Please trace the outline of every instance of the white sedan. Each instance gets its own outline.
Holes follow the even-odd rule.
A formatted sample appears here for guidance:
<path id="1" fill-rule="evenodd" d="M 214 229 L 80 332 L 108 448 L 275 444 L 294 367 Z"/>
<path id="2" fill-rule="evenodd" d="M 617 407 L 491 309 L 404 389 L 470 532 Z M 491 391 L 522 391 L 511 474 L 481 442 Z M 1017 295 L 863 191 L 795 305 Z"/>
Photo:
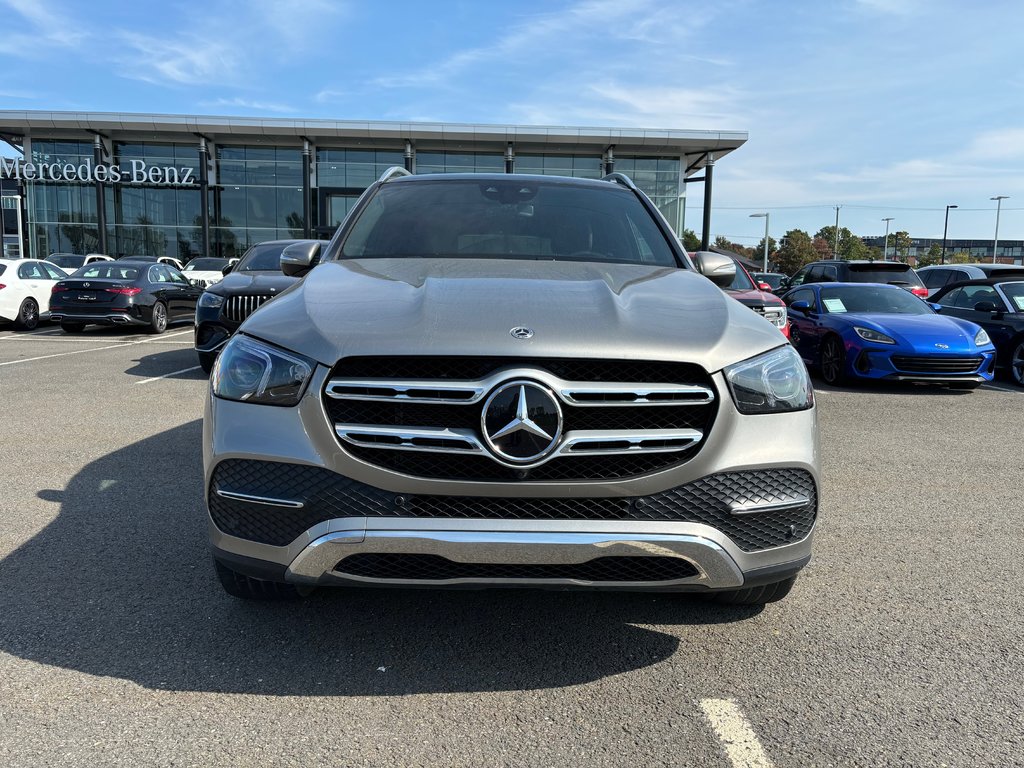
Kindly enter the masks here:
<path id="1" fill-rule="evenodd" d="M 12 321 L 16 328 L 23 330 L 33 330 L 41 319 L 49 316 L 49 303 L 52 289 L 56 282 L 66 278 L 67 274 L 55 265 L 43 260 L 29 259 L 0 259 L 0 321 Z"/>
<path id="2" fill-rule="evenodd" d="M 229 259 L 200 257 L 192 260 L 187 263 L 182 271 L 185 277 L 196 287 L 205 288 L 218 282 L 223 278 L 223 269 L 230 264 Z"/>

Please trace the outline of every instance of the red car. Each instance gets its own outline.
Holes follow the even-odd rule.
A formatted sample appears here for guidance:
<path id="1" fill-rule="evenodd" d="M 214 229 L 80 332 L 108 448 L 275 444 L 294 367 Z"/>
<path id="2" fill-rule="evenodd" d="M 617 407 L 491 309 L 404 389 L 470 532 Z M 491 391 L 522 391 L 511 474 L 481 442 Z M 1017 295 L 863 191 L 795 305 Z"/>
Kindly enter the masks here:
<path id="1" fill-rule="evenodd" d="M 785 337 L 789 339 L 789 326 L 786 307 L 782 299 L 768 291 L 762 291 L 746 269 L 736 261 L 736 275 L 734 281 L 723 291 L 760 314 L 778 327 Z"/>

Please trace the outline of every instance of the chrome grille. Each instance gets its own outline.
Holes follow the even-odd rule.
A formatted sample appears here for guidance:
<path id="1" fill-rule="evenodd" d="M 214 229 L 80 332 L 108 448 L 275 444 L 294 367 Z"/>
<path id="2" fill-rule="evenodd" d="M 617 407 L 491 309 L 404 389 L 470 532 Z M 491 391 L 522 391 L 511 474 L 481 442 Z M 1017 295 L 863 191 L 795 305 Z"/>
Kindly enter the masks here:
<path id="1" fill-rule="evenodd" d="M 501 480 L 606 479 L 641 475 L 686 461 L 697 453 L 717 413 L 716 392 L 708 374 L 693 364 L 656 362 L 478 358 L 354 358 L 338 363 L 324 387 L 324 402 L 340 443 L 347 452 L 369 463 L 406 474 L 446 479 Z M 511 379 L 527 379 L 544 385 L 559 399 L 564 419 L 562 438 L 549 454 L 528 466 L 509 466 L 487 449 L 481 426 L 483 404 L 490 393 Z"/>
<path id="2" fill-rule="evenodd" d="M 227 320 L 240 323 L 246 319 L 262 305 L 274 297 L 270 295 L 240 295 L 230 297 L 225 301 L 223 311 L 224 316 Z"/>

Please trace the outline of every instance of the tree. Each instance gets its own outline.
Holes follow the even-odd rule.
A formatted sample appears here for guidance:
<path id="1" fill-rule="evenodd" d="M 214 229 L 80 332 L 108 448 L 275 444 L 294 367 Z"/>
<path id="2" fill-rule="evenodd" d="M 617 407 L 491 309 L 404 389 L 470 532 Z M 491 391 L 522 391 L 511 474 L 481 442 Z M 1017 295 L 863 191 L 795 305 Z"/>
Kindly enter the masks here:
<path id="1" fill-rule="evenodd" d="M 939 264 L 941 260 L 942 250 L 941 245 L 937 243 L 933 243 L 925 254 L 918 257 L 917 262 L 917 267 L 924 267 Z"/>
<path id="2" fill-rule="evenodd" d="M 773 261 L 778 271 L 791 275 L 808 263 L 818 259 L 818 253 L 815 249 L 810 235 L 802 230 L 794 229 L 787 232 L 783 238 L 781 246 L 775 253 Z"/>
<path id="3" fill-rule="evenodd" d="M 815 251 L 815 260 L 831 259 L 833 255 L 832 247 L 827 240 L 821 237 L 815 237 L 812 242 L 812 246 Z"/>
<path id="4" fill-rule="evenodd" d="M 952 254 L 947 254 L 946 263 L 957 264 L 963 264 L 975 262 L 975 259 L 969 252 L 963 251 L 959 251 Z"/>
<path id="5" fill-rule="evenodd" d="M 820 238 L 827 242 L 832 253 L 838 253 L 838 257 L 845 260 L 855 260 L 868 258 L 868 248 L 861 238 L 856 236 L 846 227 L 840 227 L 839 232 L 839 240 L 838 249 L 836 249 L 836 226 L 827 226 L 822 228 L 816 233 L 815 238 Z"/>
<path id="6" fill-rule="evenodd" d="M 701 240 L 692 229 L 684 229 L 681 240 L 684 248 L 689 252 L 695 252 L 700 250 L 701 244 Z"/>
<path id="7" fill-rule="evenodd" d="M 909 255 L 909 251 L 912 246 L 912 239 L 907 231 L 899 231 L 890 235 L 889 242 L 889 252 L 890 258 L 894 257 L 898 260 L 906 260 Z"/>
<path id="8" fill-rule="evenodd" d="M 751 253 L 750 249 L 738 243 L 731 241 L 723 235 L 720 235 L 715 238 L 713 245 L 717 248 L 730 251 L 739 255 L 746 257 L 750 257 Z"/>
<path id="9" fill-rule="evenodd" d="M 765 240 L 763 236 L 749 257 L 759 263 L 762 263 L 764 255 Z M 768 248 L 769 266 L 774 260 L 773 255 L 778 251 L 778 244 L 774 238 L 768 237 Z"/>

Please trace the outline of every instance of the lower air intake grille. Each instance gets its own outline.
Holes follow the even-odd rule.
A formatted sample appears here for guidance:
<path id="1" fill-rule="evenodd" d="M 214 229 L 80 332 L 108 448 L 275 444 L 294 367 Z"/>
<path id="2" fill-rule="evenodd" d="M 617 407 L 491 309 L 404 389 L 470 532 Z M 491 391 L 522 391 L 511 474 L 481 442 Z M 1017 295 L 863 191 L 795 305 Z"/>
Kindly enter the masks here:
<path id="1" fill-rule="evenodd" d="M 459 579 L 540 579 L 545 580 L 568 579 L 587 582 L 668 582 L 695 576 L 698 570 L 689 562 L 677 557 L 604 557 L 578 564 L 500 564 L 455 562 L 437 555 L 377 553 L 363 553 L 348 556 L 337 564 L 334 569 L 338 573 L 374 579 L 429 581 L 443 581 Z"/>
<path id="2" fill-rule="evenodd" d="M 641 497 L 537 498 L 397 494 L 372 487 L 323 468 L 284 463 L 231 459 L 216 465 L 209 494 L 209 511 L 218 529 L 232 536 L 283 547 L 313 526 L 329 519 L 350 517 L 434 519 L 654 521 L 703 523 L 727 534 L 743 551 L 758 551 L 798 541 L 811 532 L 817 513 L 816 485 L 810 473 L 796 468 L 720 473 L 659 493 Z M 217 489 L 260 497 L 303 502 L 301 509 L 282 508 L 220 497 Z M 808 502 L 791 508 L 735 515 L 733 506 L 784 502 L 805 498 Z"/>
<path id="3" fill-rule="evenodd" d="M 890 358 L 895 368 L 907 372 L 934 373 L 942 374 L 971 373 L 977 370 L 983 359 L 982 357 L 950 357 L 944 358 L 936 357 L 894 355 Z"/>

